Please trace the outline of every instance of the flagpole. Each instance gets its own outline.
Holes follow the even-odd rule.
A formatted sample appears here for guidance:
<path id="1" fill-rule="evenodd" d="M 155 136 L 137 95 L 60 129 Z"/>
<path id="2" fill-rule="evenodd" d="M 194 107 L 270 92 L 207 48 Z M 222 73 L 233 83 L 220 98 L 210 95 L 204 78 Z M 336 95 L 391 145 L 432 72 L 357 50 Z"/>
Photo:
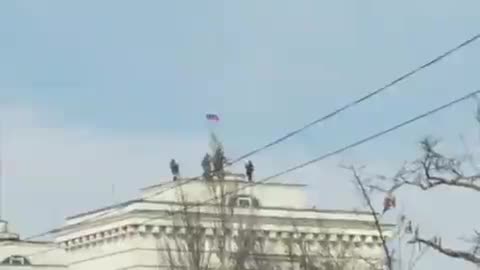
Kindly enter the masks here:
<path id="1" fill-rule="evenodd" d="M 207 122 L 207 127 L 209 134 L 209 143 L 212 153 L 212 155 L 215 154 L 215 151 L 218 146 L 218 139 L 216 134 L 215 133 L 215 128 L 219 121 L 219 118 L 217 114 L 206 114 Z M 208 118 L 211 117 L 213 118 Z"/>
<path id="2" fill-rule="evenodd" d="M 211 139 L 212 141 L 212 135 L 214 132 L 212 125 L 208 119 L 204 122 L 206 122 L 207 131 L 208 133 L 207 138 L 208 136 L 208 142 L 209 142 L 208 144 L 212 152 L 213 150 L 212 143 Z"/>

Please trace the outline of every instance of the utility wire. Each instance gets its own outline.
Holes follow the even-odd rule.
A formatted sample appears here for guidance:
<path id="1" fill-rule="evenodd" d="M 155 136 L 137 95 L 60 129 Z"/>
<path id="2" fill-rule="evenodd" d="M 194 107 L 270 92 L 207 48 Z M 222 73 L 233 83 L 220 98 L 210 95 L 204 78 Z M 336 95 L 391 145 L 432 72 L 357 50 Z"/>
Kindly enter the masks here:
<path id="1" fill-rule="evenodd" d="M 271 180 L 308 166 L 326 159 L 376 139 L 427 117 L 453 106 L 475 96 L 480 93 L 479 89 L 438 107 L 416 116 L 410 119 L 395 125 L 389 128 L 364 138 L 340 148 L 300 164 L 296 165 L 255 182 L 249 183 L 248 184 L 229 192 L 226 192 L 223 196 L 235 194 L 245 189 L 267 182 Z M 217 197 L 213 197 L 198 203 L 184 206 L 182 210 L 187 210 L 191 208 L 200 206 L 215 200 L 217 199 Z M 143 225 L 148 222 L 161 218 L 157 216 L 145 220 L 137 225 Z M 57 247 L 52 249 L 35 253 L 25 256 L 31 256 L 44 253 L 58 249 Z M 167 212 L 167 216 L 172 216 L 179 212 Z"/>
<path id="2" fill-rule="evenodd" d="M 456 104 L 464 101 L 480 93 L 480 90 L 477 90 L 466 95 L 441 106 L 398 124 L 390 128 L 380 132 L 372 135 L 363 139 L 321 156 L 278 173 L 268 177 L 261 181 L 268 181 L 272 179 L 289 173 L 325 159 L 330 157 L 341 153 L 345 151 L 370 141 L 399 129 L 412 123 L 427 117 L 452 106 Z"/>
<path id="3" fill-rule="evenodd" d="M 374 96 L 379 94 L 394 85 L 402 81 L 424 69 L 442 60 L 455 52 L 479 39 L 480 37 L 480 33 L 479 33 L 449 50 L 420 66 L 404 74 L 390 82 L 368 94 L 345 105 L 328 114 L 321 117 L 295 130 L 290 132 L 283 136 L 263 146 L 249 152 L 233 160 L 231 164 L 236 163 L 244 159 L 269 148 L 277 144 L 290 138 L 303 131 L 340 113 L 354 106 L 359 104 L 368 99 Z"/>
<path id="4" fill-rule="evenodd" d="M 227 196 L 238 192 L 249 187 L 255 186 L 259 184 L 264 183 L 271 180 L 308 166 L 328 158 L 346 151 L 390 133 L 396 130 L 432 115 L 438 112 L 446 109 L 475 96 L 475 95 L 480 94 L 480 90 L 477 90 L 470 93 L 438 107 L 393 126 L 389 128 L 352 143 L 333 151 L 327 153 L 318 157 L 297 165 L 264 178 L 258 181 L 250 183 L 232 191 L 226 193 Z M 216 199 L 215 197 L 214 197 L 192 207 L 203 204 L 207 203 Z"/>
<path id="5" fill-rule="evenodd" d="M 228 167 L 246 158 L 254 155 L 286 140 L 300 133 L 317 124 L 327 120 L 371 98 L 387 90 L 392 86 L 403 81 L 424 69 L 433 65 L 434 64 L 439 62 L 450 55 L 472 43 L 480 38 L 480 33 L 479 33 L 448 50 L 429 61 L 406 73 L 372 92 L 341 107 L 297 129 L 292 131 L 277 139 L 259 148 L 253 150 L 239 157 L 232 160 L 227 166 Z M 151 195 L 153 196 L 157 196 L 172 189 L 190 182 L 196 180 L 202 176 L 191 178 L 180 184 Z"/>
<path id="6" fill-rule="evenodd" d="M 300 133 L 317 124 L 327 120 L 371 98 L 387 90 L 392 86 L 405 80 L 426 68 L 427 68 L 438 62 L 476 41 L 480 38 L 480 33 L 475 35 L 427 62 L 408 72 L 379 88 L 362 97 L 350 102 L 343 106 L 297 129 L 292 131 L 277 139 L 263 146 L 253 150 L 233 160 L 226 165 L 228 167 L 246 158 L 254 155 L 288 139 Z M 179 186 L 177 185 L 154 194 L 151 196 L 157 196 Z M 178 185 L 184 185 L 201 177 L 202 176 L 191 178 L 184 182 Z"/>
<path id="7" fill-rule="evenodd" d="M 374 91 L 337 109 L 336 110 L 309 123 L 300 128 L 290 132 L 283 136 L 261 147 L 251 151 L 235 159 L 226 166 L 228 167 L 244 159 L 269 148 L 279 143 L 284 141 L 293 136 L 319 123 L 329 119 L 336 115 L 341 113 L 354 106 L 359 104 L 372 97 L 379 94 L 394 85 L 410 77 L 424 69 L 437 63 L 459 50 L 471 44 L 480 38 L 480 33 L 478 33 L 454 47 L 448 50 L 429 61 L 414 69 L 404 74 Z M 190 178 L 184 182 L 153 194 L 151 196 L 157 196 L 170 190 L 186 184 L 192 181 L 199 179 L 201 176 Z M 48 232 L 36 235 L 27 239 L 42 237 L 56 232 L 53 230 Z M 95 219 L 107 215 L 113 212 L 107 212 L 99 216 L 94 217 L 91 219 Z M 88 219 L 79 223 L 79 225 L 90 221 Z"/>

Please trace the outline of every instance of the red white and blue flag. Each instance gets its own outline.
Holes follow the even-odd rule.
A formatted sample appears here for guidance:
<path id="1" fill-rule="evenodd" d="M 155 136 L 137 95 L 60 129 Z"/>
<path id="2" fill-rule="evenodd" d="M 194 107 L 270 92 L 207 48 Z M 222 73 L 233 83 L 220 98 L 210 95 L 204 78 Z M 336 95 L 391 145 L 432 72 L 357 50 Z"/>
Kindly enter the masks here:
<path id="1" fill-rule="evenodd" d="M 220 120 L 219 116 L 216 114 L 206 114 L 206 118 L 208 121 L 219 122 Z"/>

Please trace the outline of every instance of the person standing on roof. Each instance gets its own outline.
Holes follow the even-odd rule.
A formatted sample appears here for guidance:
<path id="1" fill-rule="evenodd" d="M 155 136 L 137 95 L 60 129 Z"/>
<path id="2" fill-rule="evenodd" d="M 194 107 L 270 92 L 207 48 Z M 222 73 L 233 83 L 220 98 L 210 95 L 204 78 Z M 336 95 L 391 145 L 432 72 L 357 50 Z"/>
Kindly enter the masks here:
<path id="1" fill-rule="evenodd" d="M 208 180 L 209 178 L 210 180 L 211 168 L 211 157 L 207 152 L 203 159 L 201 163 L 201 164 L 203 171 L 203 177 Z"/>
<path id="2" fill-rule="evenodd" d="M 176 159 L 171 159 L 170 164 L 170 169 L 173 176 L 173 181 L 176 181 L 178 178 L 180 173 L 179 164 L 174 160 Z"/>
<path id="3" fill-rule="evenodd" d="M 252 182 L 254 169 L 254 166 L 251 160 L 248 160 L 248 161 L 245 165 L 246 174 L 249 182 Z"/>

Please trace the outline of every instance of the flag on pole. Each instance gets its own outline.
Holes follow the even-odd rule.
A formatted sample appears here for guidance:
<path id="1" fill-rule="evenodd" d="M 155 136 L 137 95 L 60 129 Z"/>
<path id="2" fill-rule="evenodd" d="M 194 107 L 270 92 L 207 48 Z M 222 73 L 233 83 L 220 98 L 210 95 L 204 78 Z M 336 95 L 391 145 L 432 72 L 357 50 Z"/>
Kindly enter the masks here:
<path id="1" fill-rule="evenodd" d="M 220 120 L 219 116 L 216 114 L 206 114 L 206 118 L 208 121 L 219 122 Z"/>

